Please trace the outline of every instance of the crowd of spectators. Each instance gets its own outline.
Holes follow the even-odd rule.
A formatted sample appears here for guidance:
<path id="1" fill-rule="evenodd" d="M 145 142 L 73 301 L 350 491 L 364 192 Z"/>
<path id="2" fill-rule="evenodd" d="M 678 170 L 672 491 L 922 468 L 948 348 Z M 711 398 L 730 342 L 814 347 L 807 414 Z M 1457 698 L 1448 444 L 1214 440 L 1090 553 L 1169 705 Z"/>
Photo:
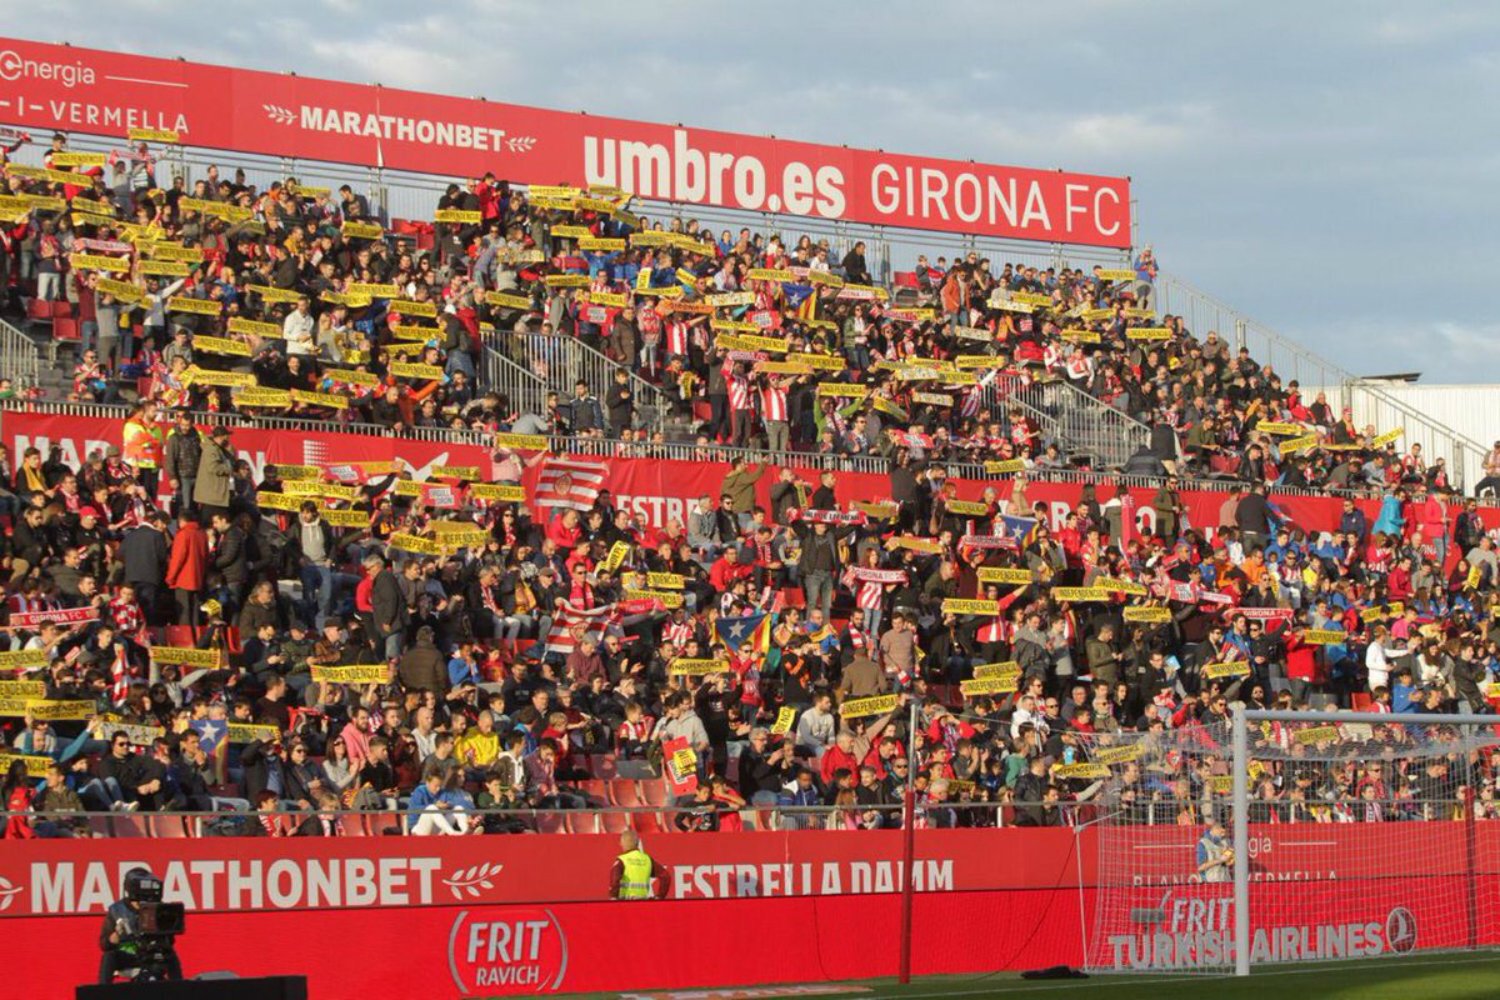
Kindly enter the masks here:
<path id="1" fill-rule="evenodd" d="M 56 184 L 72 213 L 32 212 L 10 235 L 6 261 L 37 295 L 76 298 L 86 322 L 79 393 L 110 395 L 130 365 L 151 382 L 119 446 L 70 468 L 58 454 L 1 455 L 6 689 L 8 836 L 68 835 L 78 810 L 258 812 L 241 832 L 318 835 L 338 830 L 338 810 L 402 811 L 413 834 L 531 829 L 531 813 L 600 804 L 583 785 L 602 757 L 675 777 L 674 826 L 708 831 L 751 823 L 890 826 L 909 787 L 926 825 L 1063 823 L 1104 786 L 1061 776 L 1110 733 L 1212 729 L 1230 703 L 1482 711 L 1500 661 L 1495 538 L 1414 445 L 1403 455 L 1209 335 L 1199 342 L 1174 317 L 1148 317 L 1154 261 L 1145 253 L 1132 276 L 1001 268 L 976 258 L 919 268 L 915 285 L 937 305 L 895 306 L 854 247 L 835 267 L 825 246 L 673 225 L 647 241 L 617 192 L 521 192 L 489 176 L 447 193 L 427 252 L 357 227 L 371 216 L 358 194 L 210 179 L 158 192 L 147 151 L 115 158 L 130 183 Z M 630 402 L 575 386 L 575 402 L 521 418 L 470 379 L 486 337 L 510 351 L 531 332 L 582 339 L 680 401 L 709 403 L 707 436 L 727 442 L 887 455 L 891 495 L 840 508 L 834 472 L 813 484 L 779 469 L 763 505 L 755 484 L 769 469 L 737 459 L 717 497 L 702 497 L 686 521 L 654 526 L 615 508 L 607 490 L 583 510 L 513 499 L 432 505 L 393 468 L 366 468 L 351 491 L 304 492 L 273 466 L 257 482 L 225 426 L 198 427 L 192 411 L 251 407 L 233 376 L 255 375 L 254 391 L 301 390 L 273 409 L 411 427 L 428 422 L 577 435 L 629 429 Z M 1016 379 L 1063 378 L 1154 423 L 1152 459 L 1164 474 L 1146 533 L 1129 492 L 1088 489 L 1061 522 L 1027 496 L 1029 471 L 1060 461 L 1020 410 L 990 403 L 974 371 Z M 1349 499 L 1335 531 L 1294 524 L 1275 507 L 1269 484 L 1370 482 L 1385 498 L 1374 523 Z M 1228 498 L 1217 531 L 1186 523 L 1177 475 L 1251 470 L 1249 488 Z M 975 508 L 960 504 L 943 463 L 956 458 L 1012 462 Z M 1203 778 L 1180 761 L 1164 798 L 1187 802 L 1204 792 Z M 182 246 L 201 251 L 183 275 L 141 273 L 145 261 L 176 262 Z M 1312 444 L 1288 455 L 1265 422 L 1296 424 Z M 52 183 L 7 172 L 13 195 Z M 114 254 L 126 270 L 91 267 L 87 257 Z M 672 769 L 674 745 L 692 751 L 689 770 Z M 396 368 L 408 342 L 420 371 Z M 139 301 L 139 334 L 120 303 Z"/>
<path id="2" fill-rule="evenodd" d="M 72 399 L 106 402 L 139 392 L 169 406 L 357 422 L 387 427 L 537 428 L 560 434 L 630 439 L 643 419 L 638 389 L 652 384 L 706 442 L 889 458 L 908 448 L 940 461 L 1016 461 L 1040 470 L 1094 462 L 1043 436 L 1034 412 L 1016 404 L 1015 391 L 1038 383 L 1067 382 L 1152 427 L 1151 440 L 1127 466 L 1135 473 L 1228 476 L 1274 486 L 1375 490 L 1397 485 L 1452 489 L 1451 471 L 1390 428 L 1361 427 L 1320 392 L 1313 398 L 1212 331 L 1190 331 L 1179 316 L 1156 314 L 1151 296 L 1158 263 L 1149 247 L 1126 269 L 994 265 L 977 253 L 919 261 L 893 285 L 875 284 L 862 242 L 838 255 L 828 241 L 708 228 L 689 218 L 658 221 L 632 214 L 630 198 L 613 189 L 517 188 L 491 175 L 448 187 L 431 222 L 406 223 L 390 230 L 352 186 L 315 189 L 288 178 L 260 190 L 243 176 L 162 177 L 147 146 L 98 155 L 99 165 L 53 166 L 67 142 L 58 134 L 37 168 L 6 171 L 9 196 L 44 200 L 4 231 L 2 283 L 33 303 L 71 302 L 80 336 Z M 520 361 L 558 390 L 541 413 L 526 413 L 480 384 L 487 346 Z M 572 338 L 638 377 L 574 386 L 552 343 Z M 1500 478 L 1499 446 L 1485 465 L 1491 488 Z"/>

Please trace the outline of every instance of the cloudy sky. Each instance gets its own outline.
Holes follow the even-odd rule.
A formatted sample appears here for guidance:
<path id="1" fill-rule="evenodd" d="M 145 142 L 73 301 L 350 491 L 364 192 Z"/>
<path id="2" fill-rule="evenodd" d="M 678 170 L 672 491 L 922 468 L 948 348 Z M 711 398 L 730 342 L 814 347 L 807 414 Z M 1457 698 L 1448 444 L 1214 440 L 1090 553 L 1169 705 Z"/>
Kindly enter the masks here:
<path id="1" fill-rule="evenodd" d="M 1280 3 L 1233 5 L 1167 0 L 1018 3 L 1011 0 L 853 5 L 653 1 L 541 4 L 459 0 L 428 4 L 382 0 L 259 0 L 247 16 L 226 22 L 201 6 L 151 0 L 56 0 L 27 6 L 9 0 L 4 31 L 21 37 L 390 85 L 534 105 L 962 159 L 1132 176 L 1143 240 L 1153 244 L 1166 269 L 1359 374 L 1421 370 L 1427 382 L 1500 382 L 1500 320 L 1487 292 L 1495 268 L 1496 176 L 1500 171 L 1500 7 L 1492 4 Z"/>

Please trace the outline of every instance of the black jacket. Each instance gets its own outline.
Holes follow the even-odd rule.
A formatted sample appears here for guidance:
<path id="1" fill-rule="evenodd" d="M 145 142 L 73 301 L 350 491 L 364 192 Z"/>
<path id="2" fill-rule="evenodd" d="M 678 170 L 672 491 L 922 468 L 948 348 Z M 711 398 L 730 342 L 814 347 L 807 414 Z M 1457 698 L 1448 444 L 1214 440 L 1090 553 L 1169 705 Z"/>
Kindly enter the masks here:
<path id="1" fill-rule="evenodd" d="M 151 526 L 139 526 L 125 533 L 120 546 L 120 555 L 124 568 L 124 579 L 127 583 L 161 585 L 164 581 L 169 555 L 169 549 L 163 532 Z"/>
<path id="2" fill-rule="evenodd" d="M 225 582 L 232 585 L 243 584 L 248 580 L 249 573 L 246 540 L 244 532 L 238 526 L 232 526 L 220 537 L 211 566 L 222 574 Z"/>
<path id="3" fill-rule="evenodd" d="M 400 583 L 394 572 L 387 568 L 378 574 L 372 587 L 371 596 L 374 623 L 380 638 L 405 631 L 408 622 L 407 604 L 401 590 Z"/>

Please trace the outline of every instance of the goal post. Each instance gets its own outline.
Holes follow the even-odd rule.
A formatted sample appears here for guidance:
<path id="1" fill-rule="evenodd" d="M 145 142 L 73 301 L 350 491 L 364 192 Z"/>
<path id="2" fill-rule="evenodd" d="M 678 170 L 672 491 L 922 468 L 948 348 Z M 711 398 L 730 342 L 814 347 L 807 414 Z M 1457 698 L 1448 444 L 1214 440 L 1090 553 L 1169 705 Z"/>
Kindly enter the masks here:
<path id="1" fill-rule="evenodd" d="M 1239 710 L 1184 727 L 1092 733 L 1073 737 L 1053 776 L 1077 802 L 1080 899 L 1085 914 L 1085 966 L 1092 971 L 1245 974 L 1263 965 L 1500 947 L 1500 805 L 1494 779 L 1500 772 L 1500 716 Z"/>
<path id="2" fill-rule="evenodd" d="M 1358 771 L 1352 801 L 1329 799 L 1339 823 L 1359 824 L 1378 831 L 1393 823 L 1413 824 L 1417 836 L 1363 838 L 1386 842 L 1392 849 L 1380 860 L 1383 871 L 1358 876 L 1357 883 L 1381 878 L 1393 901 L 1380 935 L 1384 950 L 1399 953 L 1422 947 L 1421 924 L 1401 895 L 1421 896 L 1426 909 L 1446 915 L 1448 923 L 1424 950 L 1455 950 L 1496 943 L 1498 913 L 1479 914 L 1479 866 L 1473 781 L 1478 761 L 1500 746 L 1500 716 L 1465 714 L 1319 712 L 1249 709 L 1236 704 L 1231 716 L 1233 852 L 1235 976 L 1248 976 L 1257 955 L 1252 890 L 1252 772 L 1296 760 L 1312 765 L 1353 763 Z M 1297 842 L 1314 863 L 1347 849 L 1317 839 Z M 1252 732 L 1266 727 L 1293 726 L 1290 743 L 1252 742 Z M 1323 892 L 1337 879 L 1319 878 L 1318 902 L 1343 901 L 1362 890 Z M 1376 727 L 1401 734 L 1394 740 L 1378 740 Z M 1414 844 L 1431 849 L 1432 855 L 1408 853 Z M 1320 871 L 1338 874 L 1332 863 Z M 1308 748 L 1298 755 L 1286 747 Z M 1424 832 L 1421 824 L 1441 824 Z M 1406 788 L 1396 788 L 1399 773 Z"/>

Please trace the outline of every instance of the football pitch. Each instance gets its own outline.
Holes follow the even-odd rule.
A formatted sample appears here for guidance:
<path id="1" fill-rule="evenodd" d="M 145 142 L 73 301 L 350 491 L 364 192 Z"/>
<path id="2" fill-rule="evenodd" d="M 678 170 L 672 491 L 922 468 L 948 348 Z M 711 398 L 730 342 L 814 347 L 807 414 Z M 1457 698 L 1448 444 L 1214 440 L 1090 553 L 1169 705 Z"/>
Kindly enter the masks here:
<path id="1" fill-rule="evenodd" d="M 1029 1000 L 1092 998 L 1103 1000 L 1196 1000 L 1207 996 L 1217 1000 L 1261 1000 L 1281 993 L 1302 1000 L 1477 1000 L 1500 997 L 1500 952 L 1382 958 L 1348 962 L 1265 968 L 1247 978 L 1195 975 L 1102 975 L 1079 980 L 1027 981 L 1010 972 L 985 977 L 967 976 L 922 977 L 903 987 L 890 978 L 837 984 L 685 991 L 634 991 L 622 994 L 593 994 L 599 997 L 651 998 L 655 1000 L 762 998 L 812 996 L 836 998 L 901 998 L 905 1000 L 937 1000 L 996 997 Z"/>

